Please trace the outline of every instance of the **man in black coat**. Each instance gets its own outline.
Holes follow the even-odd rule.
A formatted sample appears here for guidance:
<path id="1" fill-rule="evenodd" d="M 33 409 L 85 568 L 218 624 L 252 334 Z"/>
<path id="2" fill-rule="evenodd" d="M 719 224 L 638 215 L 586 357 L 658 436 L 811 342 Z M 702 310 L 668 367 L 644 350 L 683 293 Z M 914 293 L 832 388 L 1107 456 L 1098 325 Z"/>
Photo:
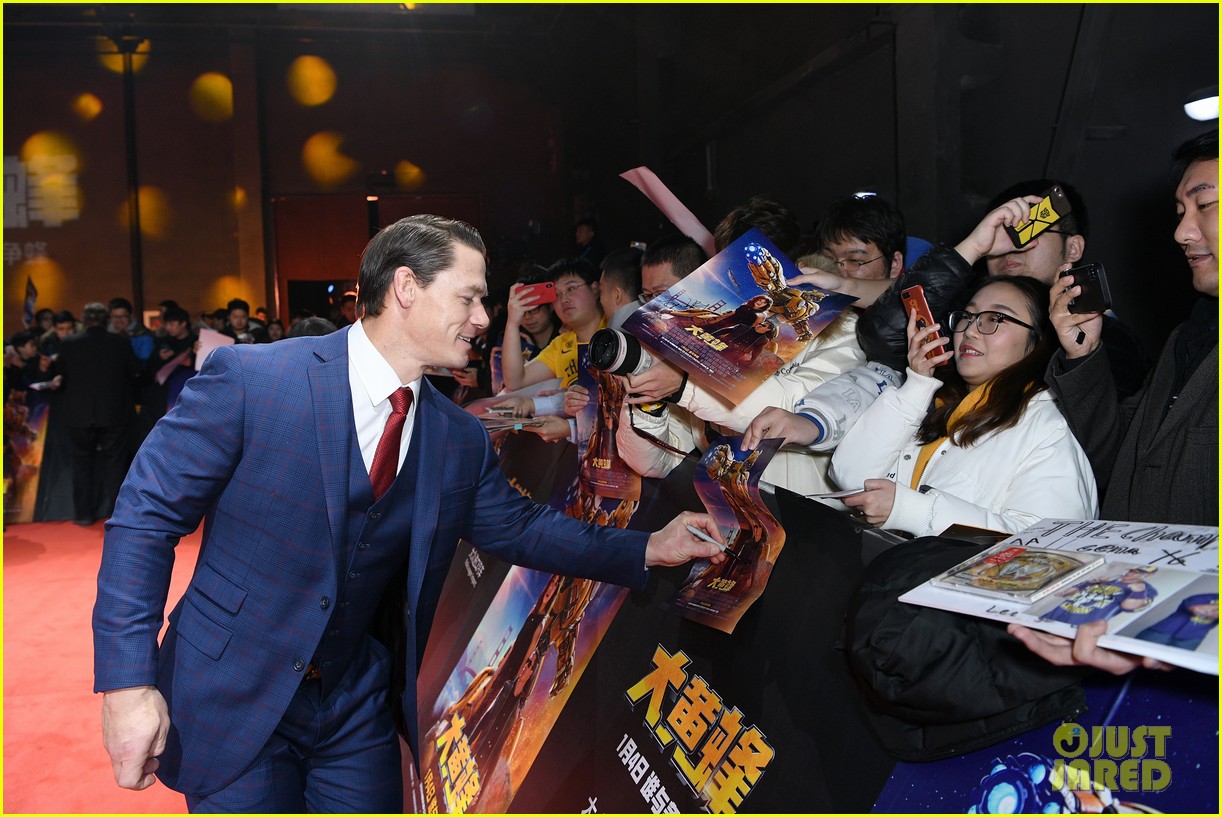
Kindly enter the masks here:
<path id="1" fill-rule="evenodd" d="M 127 335 L 107 332 L 108 309 L 101 303 L 89 303 L 83 309 L 84 331 L 63 339 L 56 366 L 63 378 L 60 408 L 72 444 L 74 523 L 84 526 L 110 515 L 124 474 L 127 434 L 134 415 L 133 391 L 139 365 Z"/>
<path id="2" fill-rule="evenodd" d="M 1068 303 L 1081 292 L 1078 286 L 1053 285 L 1050 317 L 1063 347 L 1051 361 L 1045 378 L 1072 430 L 1089 457 L 1104 495 L 1100 517 L 1110 519 L 1218 526 L 1218 246 L 1218 132 L 1216 128 L 1181 145 L 1174 153 L 1178 182 L 1175 192 L 1177 223 L 1173 238 L 1184 252 L 1198 297 L 1185 322 L 1174 330 L 1140 393 L 1119 401 L 1101 337 L 1102 314 L 1069 312 Z M 1120 675 L 1141 666 L 1167 668 L 1158 661 L 1099 648 L 1096 641 L 1108 630 L 1105 621 L 1080 625 L 1075 640 L 1010 625 L 1010 630 L 1034 652 L 1057 665 L 1091 665 Z"/>

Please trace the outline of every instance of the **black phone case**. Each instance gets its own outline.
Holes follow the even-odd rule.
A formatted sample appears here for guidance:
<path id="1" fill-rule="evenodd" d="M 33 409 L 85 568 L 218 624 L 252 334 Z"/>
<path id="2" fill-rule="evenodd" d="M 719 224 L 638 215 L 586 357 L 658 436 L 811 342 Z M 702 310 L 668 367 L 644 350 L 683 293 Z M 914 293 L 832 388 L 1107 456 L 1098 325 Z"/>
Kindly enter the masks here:
<path id="1" fill-rule="evenodd" d="M 1096 263 L 1091 263 L 1062 272 L 1062 277 L 1072 277 L 1073 283 L 1081 287 L 1081 294 L 1070 301 L 1068 308 L 1071 313 L 1078 314 L 1105 311 L 1111 307 L 1110 291 L 1103 266 Z"/>

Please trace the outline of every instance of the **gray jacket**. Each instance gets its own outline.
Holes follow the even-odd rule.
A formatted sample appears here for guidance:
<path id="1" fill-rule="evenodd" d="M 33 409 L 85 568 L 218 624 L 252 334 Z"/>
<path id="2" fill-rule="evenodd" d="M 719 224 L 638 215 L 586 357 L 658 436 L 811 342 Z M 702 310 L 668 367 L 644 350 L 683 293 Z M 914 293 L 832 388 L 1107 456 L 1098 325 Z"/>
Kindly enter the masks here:
<path id="1" fill-rule="evenodd" d="M 1071 368 L 1060 351 L 1049 364 L 1046 379 L 1072 430 L 1087 453 L 1103 496 L 1101 519 L 1218 525 L 1218 356 L 1217 343 L 1180 390 L 1179 396 L 1160 424 L 1161 411 L 1171 395 L 1175 373 L 1175 341 L 1183 326 L 1173 332 L 1144 388 L 1123 402 L 1119 401 L 1105 354 L 1099 348 Z"/>

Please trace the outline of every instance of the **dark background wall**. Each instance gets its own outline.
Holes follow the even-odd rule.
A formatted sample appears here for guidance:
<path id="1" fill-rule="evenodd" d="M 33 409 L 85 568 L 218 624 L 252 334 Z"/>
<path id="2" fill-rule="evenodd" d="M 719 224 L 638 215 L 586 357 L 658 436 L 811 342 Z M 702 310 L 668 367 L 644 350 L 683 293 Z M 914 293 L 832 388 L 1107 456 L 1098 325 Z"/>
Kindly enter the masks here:
<path id="1" fill-rule="evenodd" d="M 20 158 L 38 133 L 67 137 L 79 161 L 80 215 L 58 227 L 14 227 L 5 208 L 5 328 L 15 331 L 28 274 L 40 291 L 39 304 L 78 311 L 84 301 L 134 294 L 148 308 L 169 297 L 194 311 L 216 308 L 235 295 L 285 312 L 284 281 L 297 277 L 353 278 L 370 217 L 369 193 L 383 197 L 371 210 L 374 223 L 417 207 L 470 209 L 492 248 L 494 283 L 505 283 L 511 263 L 527 258 L 546 263 L 571 250 L 573 221 L 595 214 L 609 246 L 653 238 L 668 225 L 618 173 L 648 164 L 708 226 L 750 194 L 766 193 L 788 204 L 809 227 L 835 197 L 874 188 L 900 204 L 915 235 L 954 242 L 973 226 L 991 195 L 1018 179 L 1056 174 L 1078 187 L 1092 211 L 1088 258 L 1104 262 L 1114 283 L 1117 311 L 1132 318 L 1155 350 L 1192 296 L 1182 256 L 1173 243 L 1167 156 L 1176 144 L 1215 123 L 1192 123 L 1181 110 L 1189 91 L 1217 82 L 1218 6 L 1165 4 L 813 5 L 455 5 L 418 6 L 210 5 L 4 6 L 4 154 Z M 100 64 L 99 41 L 125 33 L 144 39 L 149 53 L 134 78 L 135 160 L 142 188 L 141 287 L 134 293 L 131 241 L 123 217 L 128 181 L 122 76 Z M 335 72 L 335 95 L 309 108 L 294 100 L 285 77 L 303 54 L 321 58 Z M 232 82 L 233 115 L 211 121 L 190 103 L 191 85 L 205 72 L 217 72 Z M 312 135 L 334 133 L 338 171 L 329 179 L 310 174 L 303 156 Z M 276 207 L 304 196 L 326 197 L 337 218 L 297 225 Z M 279 247 L 297 241 L 295 229 L 310 240 L 318 263 L 287 265 Z M 86 122 L 71 105 L 83 92 L 97 96 L 102 112 Z M 6 164 L 6 206 L 14 198 Z"/>

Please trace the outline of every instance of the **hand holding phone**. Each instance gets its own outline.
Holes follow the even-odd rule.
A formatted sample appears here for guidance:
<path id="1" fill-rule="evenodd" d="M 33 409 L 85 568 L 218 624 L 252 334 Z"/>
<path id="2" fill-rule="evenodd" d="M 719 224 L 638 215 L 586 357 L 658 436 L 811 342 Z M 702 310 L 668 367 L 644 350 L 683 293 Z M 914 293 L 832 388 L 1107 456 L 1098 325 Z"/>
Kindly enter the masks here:
<path id="1" fill-rule="evenodd" d="M 525 299 L 529 298 L 533 299 L 533 303 L 530 304 L 529 308 L 533 308 L 540 305 L 552 303 L 556 302 L 555 282 L 548 281 L 537 283 L 523 286 L 521 290 L 521 297 Z"/>
<path id="2" fill-rule="evenodd" d="M 923 287 L 918 284 L 901 291 L 900 295 L 905 311 L 905 315 L 909 315 L 915 310 L 917 315 L 916 326 L 918 330 L 923 329 L 936 323 L 924 294 Z M 925 358 L 931 360 L 944 354 L 948 349 L 944 346 L 939 346 L 926 353 Z M 944 337 L 940 331 L 936 330 L 928 335 L 928 340 L 936 340 Z"/>
<path id="3" fill-rule="evenodd" d="M 1062 280 L 1068 278 L 1067 286 L 1079 286 L 1082 291 L 1067 304 L 1069 312 L 1076 314 L 1103 312 L 1110 308 L 1112 303 L 1108 284 L 1103 266 L 1097 263 L 1089 263 L 1061 272 L 1059 276 Z"/>
<path id="4" fill-rule="evenodd" d="M 1054 186 L 1043 193 L 1042 200 L 1031 207 L 1027 223 L 1017 226 L 1007 226 L 1005 229 L 1015 247 L 1020 249 L 1053 225 L 1071 210 L 1069 200 L 1060 186 Z"/>

